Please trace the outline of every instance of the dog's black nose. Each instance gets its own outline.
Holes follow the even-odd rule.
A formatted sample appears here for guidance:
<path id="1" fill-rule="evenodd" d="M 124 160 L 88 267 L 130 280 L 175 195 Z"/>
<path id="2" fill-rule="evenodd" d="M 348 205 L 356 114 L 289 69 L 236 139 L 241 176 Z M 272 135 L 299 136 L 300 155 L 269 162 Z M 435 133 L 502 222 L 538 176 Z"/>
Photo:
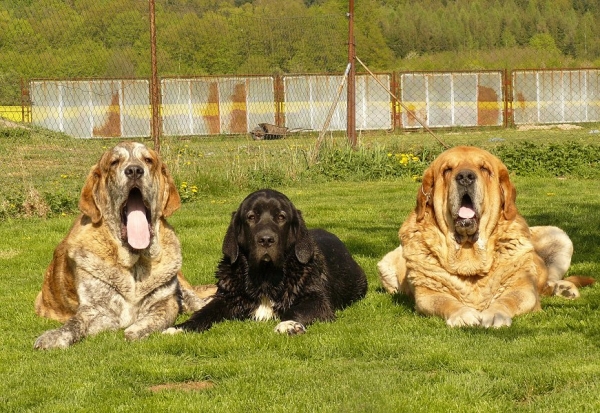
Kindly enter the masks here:
<path id="1" fill-rule="evenodd" d="M 477 178 L 476 174 L 471 170 L 466 169 L 468 170 L 463 170 L 458 173 L 455 178 L 458 184 L 465 187 L 471 186 L 476 180 Z"/>
<path id="2" fill-rule="evenodd" d="M 144 168 L 138 165 L 129 165 L 125 170 L 125 175 L 130 179 L 136 180 L 142 177 L 144 173 Z"/>
<path id="3" fill-rule="evenodd" d="M 272 235 L 259 235 L 258 239 L 258 243 L 262 246 L 264 247 L 268 247 L 274 244 L 275 242 L 275 237 Z"/>

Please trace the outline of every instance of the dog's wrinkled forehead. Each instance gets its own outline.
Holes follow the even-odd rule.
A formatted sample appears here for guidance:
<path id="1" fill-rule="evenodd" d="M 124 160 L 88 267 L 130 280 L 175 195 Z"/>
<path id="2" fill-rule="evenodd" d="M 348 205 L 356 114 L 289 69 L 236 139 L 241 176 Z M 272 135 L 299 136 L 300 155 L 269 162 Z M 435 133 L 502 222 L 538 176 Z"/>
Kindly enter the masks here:
<path id="1" fill-rule="evenodd" d="M 438 157 L 437 171 L 447 177 L 452 176 L 464 170 L 470 170 L 474 172 L 481 171 L 493 175 L 498 171 L 496 165 L 501 162 L 487 151 L 476 148 L 466 147 L 459 147 L 447 151 Z"/>
<path id="2" fill-rule="evenodd" d="M 252 194 L 244 201 L 242 207 L 243 213 L 247 213 L 251 211 L 258 214 L 261 214 L 265 212 L 269 212 L 273 215 L 283 211 L 290 215 L 292 212 L 291 202 L 282 194 L 276 191 L 271 190 L 259 191 Z"/>
<path id="3" fill-rule="evenodd" d="M 151 150 L 141 143 L 135 142 L 125 142 L 115 146 L 109 154 L 109 155 L 105 161 L 111 164 L 115 162 L 119 162 L 123 164 L 134 162 L 144 163 L 145 160 L 154 158 L 155 157 Z"/>

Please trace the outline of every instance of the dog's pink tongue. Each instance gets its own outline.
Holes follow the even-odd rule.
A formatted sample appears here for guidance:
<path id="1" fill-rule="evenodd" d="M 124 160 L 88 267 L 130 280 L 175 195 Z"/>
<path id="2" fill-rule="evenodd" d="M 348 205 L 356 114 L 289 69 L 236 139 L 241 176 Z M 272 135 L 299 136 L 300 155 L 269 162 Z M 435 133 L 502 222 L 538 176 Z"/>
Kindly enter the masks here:
<path id="1" fill-rule="evenodd" d="M 150 236 L 149 225 L 146 218 L 145 206 L 141 197 L 139 194 L 131 194 L 127 202 L 127 239 L 130 246 L 135 249 L 143 249 L 147 248 L 150 242 Z"/>
<path id="2" fill-rule="evenodd" d="M 464 207 L 464 206 L 459 209 L 458 215 L 460 218 L 467 219 L 473 218 L 475 215 L 475 211 L 472 209 L 468 207 Z"/>

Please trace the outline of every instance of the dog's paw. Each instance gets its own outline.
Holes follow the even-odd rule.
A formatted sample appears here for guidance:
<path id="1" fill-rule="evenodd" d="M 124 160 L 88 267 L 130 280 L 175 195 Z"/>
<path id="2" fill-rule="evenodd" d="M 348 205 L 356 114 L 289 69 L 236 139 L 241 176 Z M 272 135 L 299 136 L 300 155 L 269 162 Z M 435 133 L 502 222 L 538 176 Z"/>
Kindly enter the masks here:
<path id="1" fill-rule="evenodd" d="M 279 323 L 275 328 L 274 331 L 278 333 L 284 334 L 295 335 L 306 333 L 306 329 L 303 324 L 292 320 L 288 320 Z"/>
<path id="2" fill-rule="evenodd" d="M 139 340 L 148 337 L 154 330 L 147 326 L 138 326 L 134 324 L 129 327 L 125 329 L 124 333 L 126 340 L 131 341 Z"/>
<path id="3" fill-rule="evenodd" d="M 564 298 L 571 299 L 576 299 L 580 297 L 579 289 L 572 282 L 563 280 L 558 280 L 560 281 L 555 281 L 554 289 L 552 294 L 556 296 L 560 296 Z"/>
<path id="4" fill-rule="evenodd" d="M 162 334 L 173 335 L 180 334 L 185 332 L 185 330 L 175 327 L 171 327 L 162 331 Z"/>
<path id="5" fill-rule="evenodd" d="M 446 324 L 451 327 L 479 326 L 481 323 L 481 313 L 473 308 L 468 307 L 464 307 L 447 317 Z"/>
<path id="6" fill-rule="evenodd" d="M 69 331 L 61 329 L 56 329 L 52 330 L 49 330 L 44 333 L 38 337 L 34 344 L 34 348 L 44 350 L 58 348 L 67 348 L 74 343 L 74 339 L 73 334 Z"/>
<path id="7" fill-rule="evenodd" d="M 502 311 L 484 310 L 481 314 L 481 326 L 486 328 L 493 327 L 493 328 L 508 327 L 512 325 L 512 319 L 510 315 Z"/>

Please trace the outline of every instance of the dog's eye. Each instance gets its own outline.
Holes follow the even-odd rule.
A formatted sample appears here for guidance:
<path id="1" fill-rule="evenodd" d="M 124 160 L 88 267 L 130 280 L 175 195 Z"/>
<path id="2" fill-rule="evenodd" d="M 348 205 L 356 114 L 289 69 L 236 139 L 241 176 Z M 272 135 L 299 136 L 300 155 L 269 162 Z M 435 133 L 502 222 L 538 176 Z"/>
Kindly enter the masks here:
<path id="1" fill-rule="evenodd" d="M 277 216 L 277 221 L 281 223 L 286 221 L 286 214 L 284 212 L 280 212 Z"/>
<path id="2" fill-rule="evenodd" d="M 446 176 L 452 172 L 452 167 L 446 167 L 443 171 L 443 175 Z"/>
<path id="3" fill-rule="evenodd" d="M 246 217 L 246 219 L 250 222 L 254 222 L 256 219 L 256 214 L 255 216 L 254 212 L 249 212 Z"/>
<path id="4" fill-rule="evenodd" d="M 493 175 L 492 174 L 489 168 L 484 165 L 485 166 L 481 166 L 480 169 L 481 172 L 488 175 L 489 176 Z"/>
<path id="5" fill-rule="evenodd" d="M 114 159 L 111 163 L 111 167 L 115 167 L 119 164 L 120 160 L 118 159 Z"/>
<path id="6" fill-rule="evenodd" d="M 147 156 L 144 160 L 148 165 L 152 165 L 153 163 L 153 159 L 148 157 Z"/>

